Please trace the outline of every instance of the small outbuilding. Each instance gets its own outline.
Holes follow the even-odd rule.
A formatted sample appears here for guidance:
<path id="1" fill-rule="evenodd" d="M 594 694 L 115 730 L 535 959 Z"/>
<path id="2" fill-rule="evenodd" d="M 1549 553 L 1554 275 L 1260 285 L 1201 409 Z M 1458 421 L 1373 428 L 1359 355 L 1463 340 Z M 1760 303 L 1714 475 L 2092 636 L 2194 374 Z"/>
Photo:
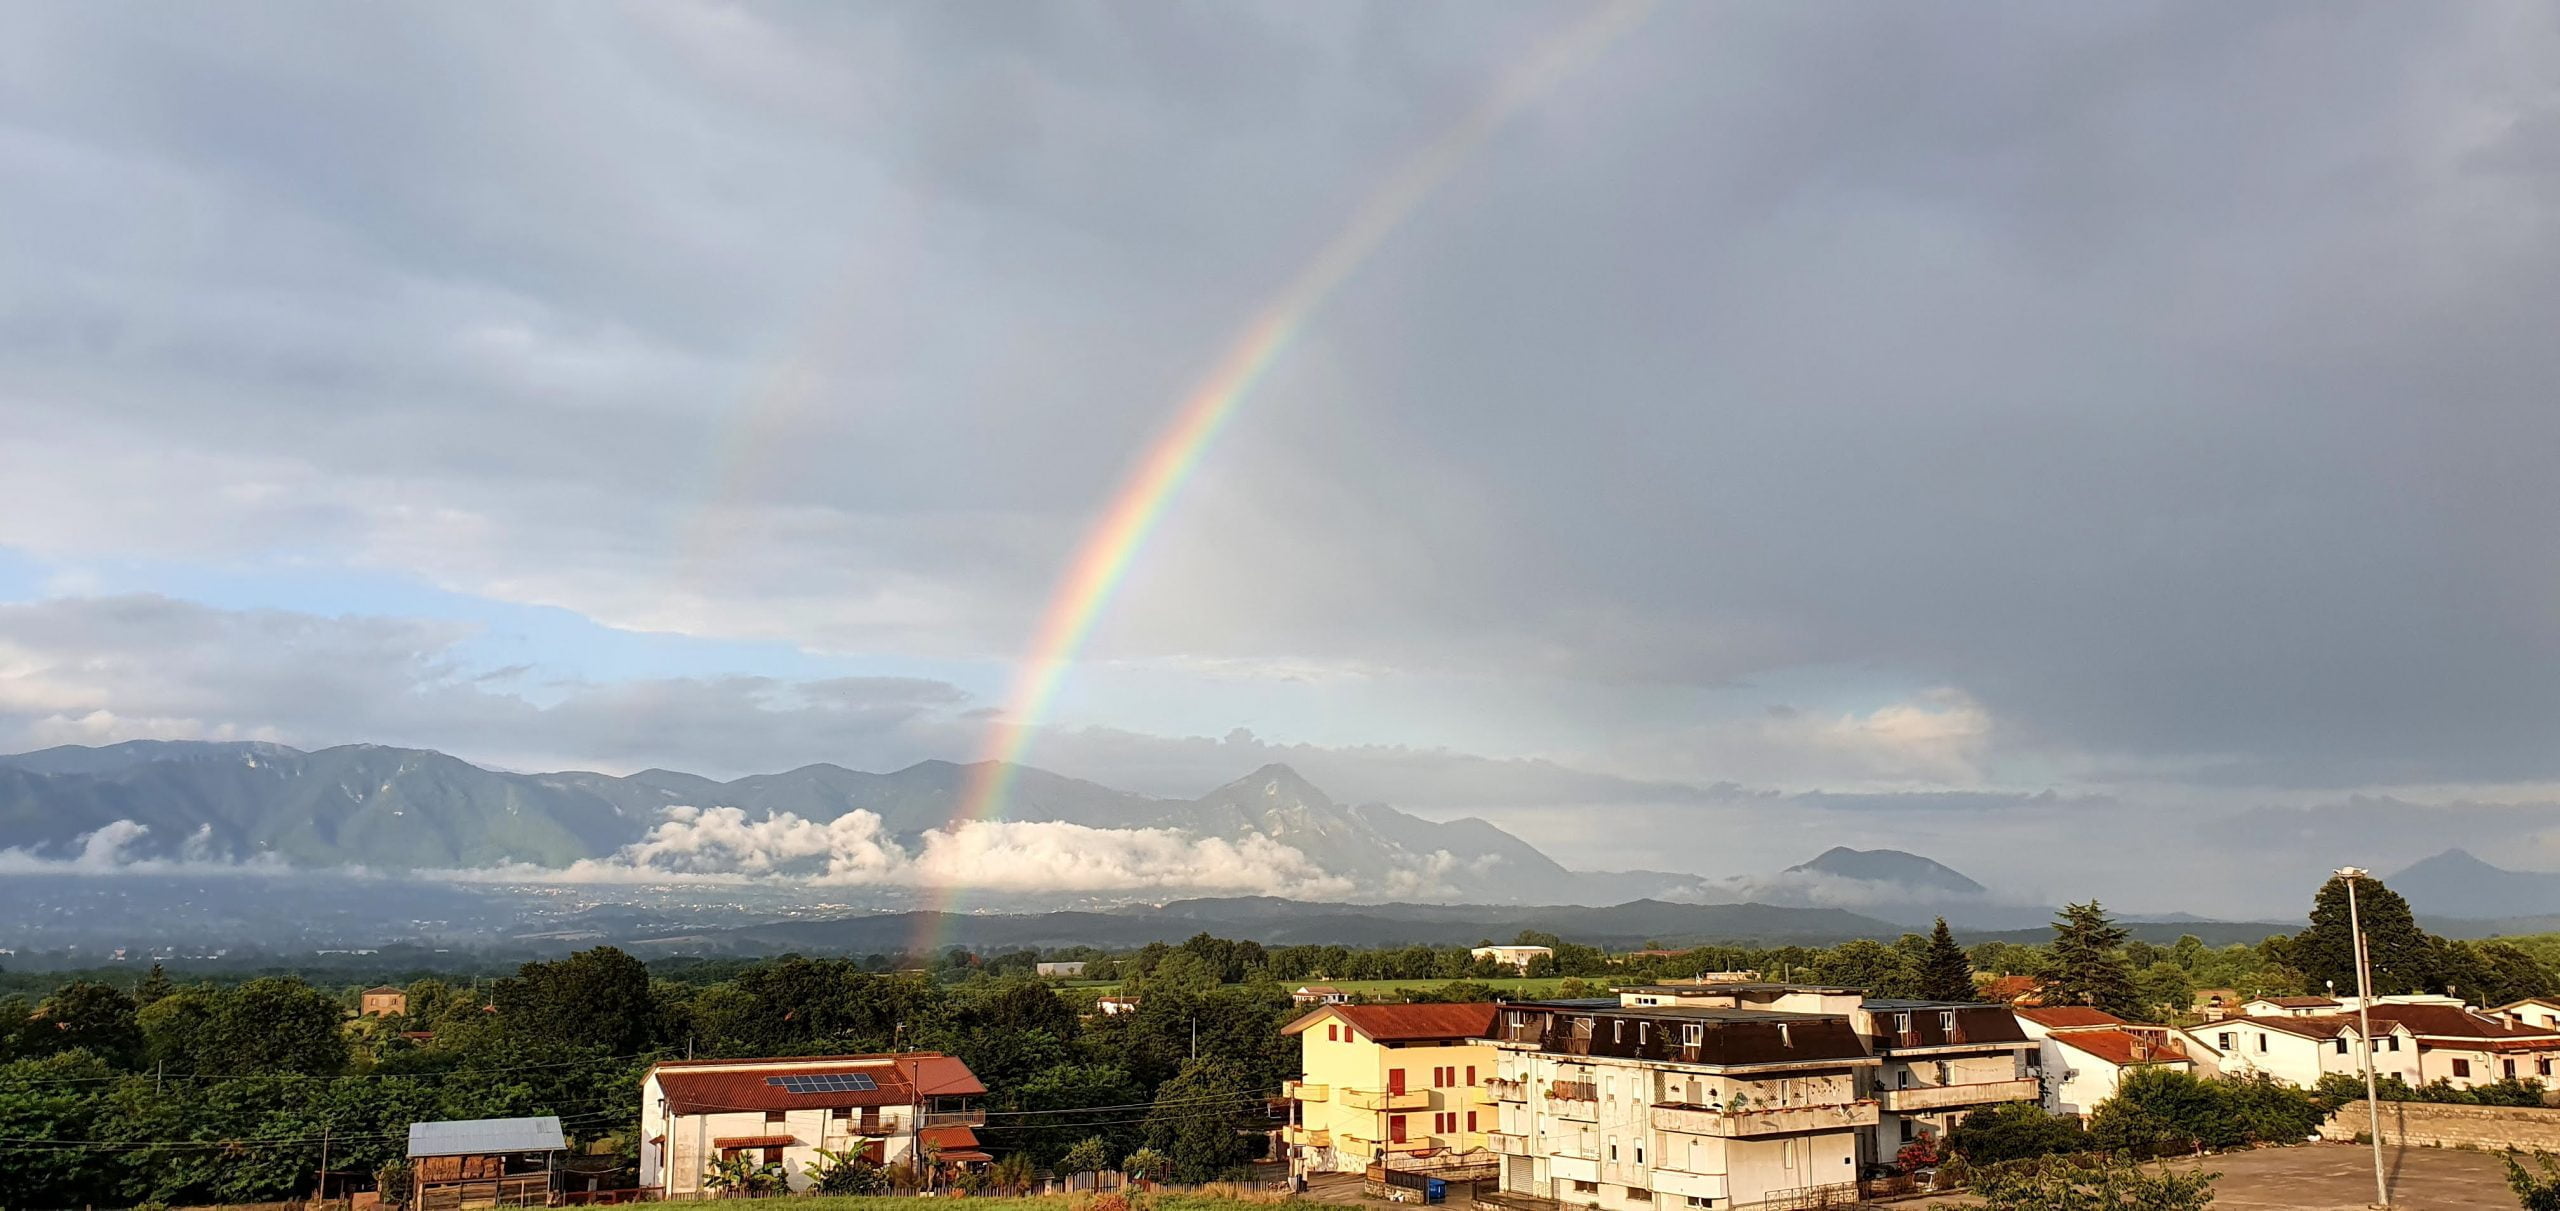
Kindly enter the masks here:
<path id="1" fill-rule="evenodd" d="M 412 1123 L 410 1127 L 407 1153 L 411 1174 L 410 1211 L 452 1211 L 479 1207 L 551 1206 L 556 1200 L 566 1140 L 557 1116 Z"/>
<path id="2" fill-rule="evenodd" d="M 404 990 L 397 987 L 385 985 L 366 989 L 360 996 L 359 1016 L 389 1017 L 404 1016 L 407 1012 L 407 998 Z"/>

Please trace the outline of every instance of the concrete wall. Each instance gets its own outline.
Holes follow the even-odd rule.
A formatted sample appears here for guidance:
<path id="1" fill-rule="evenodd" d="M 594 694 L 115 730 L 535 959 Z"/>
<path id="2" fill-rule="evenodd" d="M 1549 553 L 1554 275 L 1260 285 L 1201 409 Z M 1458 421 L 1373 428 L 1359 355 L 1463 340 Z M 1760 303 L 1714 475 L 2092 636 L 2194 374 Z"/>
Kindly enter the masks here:
<path id="1" fill-rule="evenodd" d="M 2520 1149 L 2530 1151 L 2560 1152 L 2560 1109 L 2455 1105 L 2411 1102 L 2384 1102 L 2381 1106 L 2381 1128 L 2385 1143 L 2445 1147 L 2469 1146 L 2490 1150 Z M 2366 1103 L 2360 1100 L 2344 1105 L 2321 1126 L 2320 1133 L 2326 1140 L 2351 1141 L 2367 1131 L 2370 1123 Z"/>

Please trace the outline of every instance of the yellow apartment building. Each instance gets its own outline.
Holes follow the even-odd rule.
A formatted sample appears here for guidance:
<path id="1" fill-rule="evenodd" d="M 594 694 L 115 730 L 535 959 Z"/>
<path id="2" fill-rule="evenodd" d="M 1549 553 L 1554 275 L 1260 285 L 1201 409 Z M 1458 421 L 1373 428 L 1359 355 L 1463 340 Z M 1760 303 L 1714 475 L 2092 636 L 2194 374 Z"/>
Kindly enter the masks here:
<path id="1" fill-rule="evenodd" d="M 1294 1173 L 1362 1171 L 1375 1162 L 1397 1169 L 1440 1171 L 1493 1163 L 1483 1134 L 1493 1126 L 1494 1101 L 1484 1081 L 1492 1078 L 1499 1053 L 1487 1036 L 1496 1010 L 1493 1004 L 1337 1004 L 1320 1006 L 1283 1029 L 1301 1040 L 1303 1077 L 1287 1085 L 1292 1120 L 1284 1133 Z"/>

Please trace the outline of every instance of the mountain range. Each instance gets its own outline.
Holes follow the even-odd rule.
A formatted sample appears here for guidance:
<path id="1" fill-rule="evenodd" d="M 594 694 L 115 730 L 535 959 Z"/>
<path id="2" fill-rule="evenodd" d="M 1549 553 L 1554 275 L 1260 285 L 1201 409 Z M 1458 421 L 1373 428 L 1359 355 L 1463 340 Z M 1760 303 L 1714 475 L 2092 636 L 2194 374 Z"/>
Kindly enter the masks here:
<path id="1" fill-rule="evenodd" d="M 2430 856 L 2386 877 L 2385 885 L 2408 900 L 2413 912 L 2424 918 L 2479 921 L 2560 917 L 2560 874 L 2509 870 L 2491 864 L 2458 847 Z M 2546 921 L 2538 928 L 2550 928 Z"/>

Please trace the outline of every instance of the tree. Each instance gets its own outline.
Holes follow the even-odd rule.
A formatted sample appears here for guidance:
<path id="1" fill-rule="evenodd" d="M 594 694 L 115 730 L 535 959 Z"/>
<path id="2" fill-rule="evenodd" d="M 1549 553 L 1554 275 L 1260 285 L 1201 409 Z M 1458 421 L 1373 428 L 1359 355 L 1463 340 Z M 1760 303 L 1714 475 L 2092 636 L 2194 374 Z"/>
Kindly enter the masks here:
<path id="1" fill-rule="evenodd" d="M 2119 953 L 2128 935 L 2109 918 L 2094 899 L 2086 904 L 2067 904 L 2058 914 L 2052 926 L 2054 934 L 2042 976 L 2046 1004 L 2091 1006 L 2124 1016 L 2136 1016 L 2137 1000 L 2127 960 Z"/>
<path id="2" fill-rule="evenodd" d="M 2130 1016 L 2136 1021 L 2167 1022 L 2190 1009 L 2195 999 L 2194 986 L 2188 971 L 2173 961 L 2163 960 L 2144 968 L 2134 979 L 2135 996 L 2138 1012 Z"/>
<path id="3" fill-rule="evenodd" d="M 741 1152 L 721 1156 L 710 1164 L 704 1176 L 705 1186 L 733 1197 L 743 1196 L 750 1197 L 773 1192 L 783 1185 L 783 1174 L 780 1165 L 766 1163 L 755 1157 Z"/>
<path id="4" fill-rule="evenodd" d="M 1920 958 L 1916 980 L 1916 990 L 1919 1000 L 1971 1002 L 1977 998 L 1971 962 L 1962 947 L 1957 944 L 1945 919 L 1939 916 Z"/>
<path id="5" fill-rule="evenodd" d="M 1122 1170 L 1132 1182 L 1153 1183 L 1165 1181 L 1183 1171 L 1182 1165 L 1167 1155 L 1151 1147 L 1144 1147 L 1123 1159 Z M 1207 1176 L 1190 1178 L 1195 1182 L 1209 1180 L 1215 1176 L 1214 1172 Z"/>
<path id="6" fill-rule="evenodd" d="M 1877 998 L 1911 997 L 1916 987 L 1916 971 L 1908 956 L 1891 946 L 1868 939 L 1857 939 L 1833 947 L 1816 966 L 1817 976 L 1824 982 L 1863 989 L 1869 996 Z"/>
<path id="7" fill-rule="evenodd" d="M 2523 1167 L 2512 1152 L 2503 1158 L 2510 1187 L 2516 1196 L 2523 1211 L 2560 1211 L 2560 1166 L 2551 1155 L 2537 1152 L 2533 1154 L 2541 1173 L 2537 1175 Z"/>
<path id="8" fill-rule="evenodd" d="M 137 982 L 133 995 L 133 999 L 138 1009 L 149 1005 L 175 992 L 175 985 L 160 964 L 155 962 L 141 980 Z"/>
<path id="9" fill-rule="evenodd" d="M 114 1066 L 130 1068 L 139 1062 L 144 1042 L 136 1022 L 136 1007 L 132 998 L 122 991 L 95 981 L 79 980 L 62 986 L 39 1003 L 24 1035 L 32 1055 L 82 1049 Z"/>
<path id="10" fill-rule="evenodd" d="M 888 1182 L 880 1167 L 873 1164 L 857 1149 L 838 1150 L 817 1149 L 818 1162 L 806 1169 L 813 1191 L 820 1194 L 850 1196 L 882 1194 L 888 1189 Z"/>
<path id="11" fill-rule="evenodd" d="M 1092 1136 L 1084 1139 L 1068 1149 L 1054 1168 L 1071 1179 L 1075 1176 L 1100 1172 L 1110 1167 L 1110 1153 L 1106 1142 L 1101 1136 Z"/>
<path id="12" fill-rule="evenodd" d="M 337 1000 L 298 979 L 270 977 L 252 980 L 216 995 L 212 1000 L 193 1061 L 197 1072 L 331 1076 L 343 1071 L 348 1059 L 346 1042 L 339 1032 L 346 1013 Z M 160 1002 L 163 1006 L 180 998 L 172 996 Z"/>
<path id="13" fill-rule="evenodd" d="M 645 964 L 613 947 L 598 947 L 557 961 L 525 963 L 516 976 L 497 983 L 494 1002 L 504 1028 L 521 1035 L 574 1046 L 591 1046 L 619 1055 L 645 1051 L 657 1038 L 660 1021 Z"/>
<path id="14" fill-rule="evenodd" d="M 1028 1192 L 1034 1180 L 1035 1166 L 1027 1154 L 1016 1152 L 999 1160 L 989 1169 L 989 1176 L 996 1188 L 1002 1192 L 1020 1194 Z"/>
<path id="15" fill-rule="evenodd" d="M 1976 1166 L 2082 1151 L 2088 1147 L 2087 1133 L 2077 1116 L 2049 1114 L 2037 1103 L 2023 1102 L 1980 1108 L 1966 1115 L 1947 1136 L 1947 1149 Z"/>
<path id="16" fill-rule="evenodd" d="M 1238 1065 L 1224 1059 L 1202 1059 L 1187 1062 L 1176 1076 L 1158 1088 L 1156 1106 L 1147 1117 L 1142 1131 L 1146 1146 L 1141 1152 L 1159 1151 L 1169 1158 L 1173 1175 L 1186 1182 L 1207 1182 L 1248 1159 L 1243 1138 L 1236 1129 L 1236 1115 L 1244 1106 L 1251 1085 Z"/>
<path id="17" fill-rule="evenodd" d="M 2361 922 L 2375 995 L 2437 991 L 2436 942 L 2418 927 L 2407 901 L 2373 877 L 2357 879 L 2353 917 Z M 2318 891 L 2308 927 L 2293 938 L 2289 951 L 2290 965 L 2299 970 L 2312 989 L 2333 981 L 2339 993 L 2352 993 L 2357 987 L 2347 880 L 2333 876 Z"/>
<path id="18" fill-rule="evenodd" d="M 1987 1211 L 2200 1211 L 2213 1203 L 2212 1185 L 2220 1174 L 2209 1172 L 2180 1173 L 2164 1169 L 2151 1171 L 2132 1164 L 2109 1162 L 2090 1164 L 2071 1157 L 2048 1157 L 1973 1168 L 1974 1191 Z"/>

